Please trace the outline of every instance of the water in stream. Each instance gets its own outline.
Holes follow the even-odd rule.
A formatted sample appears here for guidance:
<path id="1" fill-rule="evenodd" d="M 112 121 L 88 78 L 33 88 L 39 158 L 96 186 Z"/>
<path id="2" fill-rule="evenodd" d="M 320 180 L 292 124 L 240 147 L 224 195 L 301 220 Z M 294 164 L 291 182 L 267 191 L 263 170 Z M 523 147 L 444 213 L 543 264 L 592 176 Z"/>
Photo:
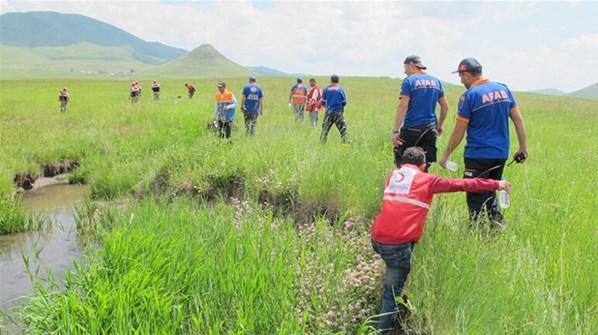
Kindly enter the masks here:
<path id="1" fill-rule="evenodd" d="M 89 191 L 89 187 L 84 185 L 78 185 L 59 184 L 36 189 L 24 194 L 22 203 L 26 212 L 41 216 L 50 223 L 50 228 L 37 232 L 30 232 L 4 235 L 0 235 L 0 310 L 10 314 L 10 309 L 34 293 L 25 265 L 24 257 L 29 257 L 31 271 L 39 270 L 38 274 L 42 278 L 47 278 L 48 269 L 52 272 L 56 278 L 60 278 L 63 271 L 72 267 L 73 260 L 78 259 L 81 252 L 76 231 L 75 212 L 74 208 L 77 202 L 85 198 Z"/>

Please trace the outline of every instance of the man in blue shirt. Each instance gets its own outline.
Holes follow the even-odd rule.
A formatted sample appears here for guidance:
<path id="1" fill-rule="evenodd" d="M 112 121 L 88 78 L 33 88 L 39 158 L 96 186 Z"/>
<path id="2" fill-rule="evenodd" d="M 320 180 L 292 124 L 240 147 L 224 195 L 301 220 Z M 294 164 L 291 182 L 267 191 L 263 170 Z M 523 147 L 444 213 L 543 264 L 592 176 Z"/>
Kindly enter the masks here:
<path id="1" fill-rule="evenodd" d="M 527 156 L 527 146 L 524 122 L 516 102 L 511 92 L 506 85 L 490 81 L 482 76 L 482 66 L 475 58 L 465 58 L 460 63 L 457 71 L 467 91 L 462 94 L 459 100 L 457 121 L 447 147 L 438 164 L 444 167 L 450 155 L 459 144 L 467 131 L 467 141 L 464 153 L 465 169 L 464 178 L 473 178 L 477 177 L 500 180 L 504 169 L 505 163 L 509 156 L 509 118 L 513 121 L 519 141 L 519 149 L 512 157 L 518 157 L 524 155 L 522 160 L 517 160 L 523 162 Z M 471 192 L 466 195 L 471 221 L 479 220 L 483 211 L 487 213 L 493 225 L 499 228 L 503 228 L 504 224 L 498 205 L 495 192 Z"/>
<path id="2" fill-rule="evenodd" d="M 408 76 L 403 81 L 400 96 L 400 102 L 397 108 L 395 128 L 393 132 L 393 138 L 395 161 L 398 167 L 401 163 L 401 158 L 406 148 L 418 146 L 422 147 L 426 153 L 426 166 L 425 171 L 427 172 L 431 163 L 436 161 L 436 139 L 442 132 L 448 109 L 448 104 L 441 82 L 436 78 L 425 73 L 427 67 L 423 65 L 419 56 L 411 55 L 404 60 L 404 73 Z M 437 102 L 440 106 L 440 117 L 437 121 L 435 109 Z"/>
<path id="3" fill-rule="evenodd" d="M 344 119 L 344 108 L 347 102 L 347 98 L 343 89 L 339 84 L 340 79 L 338 75 L 333 74 L 331 77 L 331 84 L 323 90 L 321 104 L 326 108 L 321 135 L 321 142 L 326 143 L 328 134 L 333 124 L 338 128 L 343 143 L 348 143 L 348 133 L 346 123 Z"/>
<path id="4" fill-rule="evenodd" d="M 242 95 L 242 100 L 241 104 L 244 115 L 246 134 L 248 136 L 254 135 L 255 131 L 256 124 L 258 117 L 263 111 L 263 92 L 261 88 L 256 83 L 257 79 L 252 75 L 249 79 L 249 83 L 243 88 Z"/>

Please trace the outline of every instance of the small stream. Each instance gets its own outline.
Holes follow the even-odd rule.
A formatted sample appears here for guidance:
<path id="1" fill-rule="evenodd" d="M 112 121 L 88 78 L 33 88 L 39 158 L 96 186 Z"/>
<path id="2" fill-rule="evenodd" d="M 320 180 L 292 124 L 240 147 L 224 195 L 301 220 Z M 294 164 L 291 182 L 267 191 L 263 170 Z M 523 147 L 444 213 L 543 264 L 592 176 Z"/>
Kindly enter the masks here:
<path id="1" fill-rule="evenodd" d="M 24 194 L 22 203 L 26 212 L 35 215 L 41 215 L 50 228 L 36 232 L 30 232 L 4 235 L 0 235 L 0 310 L 12 316 L 11 309 L 33 294 L 33 288 L 25 267 L 24 257 L 29 258 L 30 270 L 43 278 L 47 278 L 48 269 L 58 279 L 62 278 L 64 270 L 72 268 L 73 261 L 80 257 L 81 251 L 76 230 L 75 207 L 77 202 L 82 201 L 89 192 L 89 186 L 79 185 L 57 184 L 33 190 Z M 11 325 L 5 324 L 9 329 Z"/>

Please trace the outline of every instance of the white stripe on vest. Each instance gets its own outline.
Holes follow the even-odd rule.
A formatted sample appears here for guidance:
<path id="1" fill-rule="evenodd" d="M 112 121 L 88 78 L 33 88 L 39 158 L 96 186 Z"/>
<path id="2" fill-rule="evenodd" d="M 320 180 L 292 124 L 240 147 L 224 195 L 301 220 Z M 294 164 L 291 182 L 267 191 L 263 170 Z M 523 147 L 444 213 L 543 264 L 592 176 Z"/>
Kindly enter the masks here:
<path id="1" fill-rule="evenodd" d="M 430 204 L 424 202 L 409 198 L 399 196 L 385 195 L 384 194 L 383 200 L 385 200 L 395 202 L 399 202 L 411 204 L 417 206 L 428 209 L 430 208 Z"/>

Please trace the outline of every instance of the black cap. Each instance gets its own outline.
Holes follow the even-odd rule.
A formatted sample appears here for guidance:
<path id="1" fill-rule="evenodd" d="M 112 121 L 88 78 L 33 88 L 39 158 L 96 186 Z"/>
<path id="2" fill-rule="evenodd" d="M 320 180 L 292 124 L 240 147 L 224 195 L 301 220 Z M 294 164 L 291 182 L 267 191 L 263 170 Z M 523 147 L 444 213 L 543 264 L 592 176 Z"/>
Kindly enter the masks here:
<path id="1" fill-rule="evenodd" d="M 414 64 L 417 68 L 426 70 L 427 68 L 426 66 L 422 64 L 421 59 L 419 56 L 415 55 L 411 55 L 411 56 L 406 57 L 404 61 L 404 64 Z"/>
<path id="2" fill-rule="evenodd" d="M 224 81 L 220 80 L 217 85 L 219 87 L 226 87 L 226 83 Z"/>
<path id="3" fill-rule="evenodd" d="M 340 80 L 338 75 L 334 74 L 332 74 L 330 78 L 331 82 L 336 83 L 340 82 L 338 81 Z"/>
<path id="4" fill-rule="evenodd" d="M 472 57 L 469 57 L 464 59 L 460 62 L 457 70 L 452 73 L 465 72 L 471 71 L 476 72 L 481 72 L 482 70 L 482 66 L 476 59 Z"/>

